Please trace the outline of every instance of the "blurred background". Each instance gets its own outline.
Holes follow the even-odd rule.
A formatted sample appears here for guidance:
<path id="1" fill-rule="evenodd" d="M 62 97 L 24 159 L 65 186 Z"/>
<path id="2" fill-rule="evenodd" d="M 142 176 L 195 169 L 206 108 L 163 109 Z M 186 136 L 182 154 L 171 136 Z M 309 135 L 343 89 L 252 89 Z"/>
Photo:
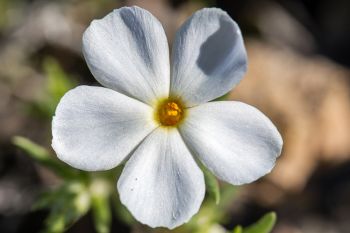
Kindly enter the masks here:
<path id="1" fill-rule="evenodd" d="M 131 0 L 57 0 L 53 1 L 35 0 L 0 0 L 0 233 L 33 232 L 92 232 L 105 233 L 111 226 L 111 232 L 167 232 L 163 229 L 153 230 L 136 222 L 119 203 L 115 187 L 116 177 L 121 167 L 109 172 L 88 174 L 73 170 L 56 160 L 51 147 L 51 117 L 60 98 L 69 89 L 81 84 L 97 85 L 81 54 L 81 35 L 92 19 L 103 17 L 113 9 L 126 5 L 138 5 L 148 10 L 161 21 L 171 43 L 178 28 L 193 12 L 203 7 L 219 7 L 228 12 L 241 27 L 248 52 L 249 65 L 246 77 L 230 94 L 228 98 L 243 101 L 258 108 L 271 118 L 285 138 L 283 152 L 271 174 L 252 184 L 236 187 L 220 183 L 221 199 L 217 206 L 217 184 L 210 178 L 215 188 L 209 189 L 207 197 L 198 215 L 189 223 L 173 232 L 185 232 L 218 233 L 231 231 L 238 224 L 247 226 L 255 222 L 266 212 L 276 211 L 277 221 L 273 233 L 350 233 L 350 19 L 350 1 L 346 0 Z"/>

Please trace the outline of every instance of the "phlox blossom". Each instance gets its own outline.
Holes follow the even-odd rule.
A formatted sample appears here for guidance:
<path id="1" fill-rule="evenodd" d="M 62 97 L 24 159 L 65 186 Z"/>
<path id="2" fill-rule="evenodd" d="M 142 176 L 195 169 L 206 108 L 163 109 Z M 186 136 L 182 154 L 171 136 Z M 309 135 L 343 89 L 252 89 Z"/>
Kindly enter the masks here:
<path id="1" fill-rule="evenodd" d="M 112 169 L 125 161 L 125 166 L 118 181 L 117 186 L 121 201 L 137 220 L 152 227 L 164 226 L 171 229 L 188 221 L 199 209 L 205 194 L 205 185 L 203 173 L 198 164 L 201 163 L 219 179 L 234 185 L 239 185 L 252 182 L 271 171 L 275 164 L 276 158 L 280 155 L 283 142 L 279 132 L 269 119 L 257 109 L 244 103 L 232 101 L 212 101 L 228 92 L 239 83 L 247 69 L 247 57 L 240 29 L 227 13 L 219 9 L 213 8 L 202 9 L 193 14 L 177 32 L 170 57 L 167 39 L 161 23 L 147 11 L 138 7 L 124 7 L 115 10 L 103 18 L 92 22 L 83 34 L 83 54 L 92 73 L 98 82 L 105 87 L 89 86 L 79 86 L 65 94 L 57 107 L 52 126 L 53 139 L 52 145 L 59 159 L 76 168 L 88 171 L 96 171 Z"/>

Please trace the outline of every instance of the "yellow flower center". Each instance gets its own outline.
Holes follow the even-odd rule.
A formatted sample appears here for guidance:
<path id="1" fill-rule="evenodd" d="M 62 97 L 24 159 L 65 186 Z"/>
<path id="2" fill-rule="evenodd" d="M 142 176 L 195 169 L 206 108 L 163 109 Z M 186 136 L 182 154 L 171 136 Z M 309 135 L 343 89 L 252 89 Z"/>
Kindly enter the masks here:
<path id="1" fill-rule="evenodd" d="M 164 126 L 176 126 L 183 119 L 184 115 L 184 109 L 179 101 L 171 100 L 166 100 L 162 102 L 161 101 L 156 110 L 156 119 Z"/>

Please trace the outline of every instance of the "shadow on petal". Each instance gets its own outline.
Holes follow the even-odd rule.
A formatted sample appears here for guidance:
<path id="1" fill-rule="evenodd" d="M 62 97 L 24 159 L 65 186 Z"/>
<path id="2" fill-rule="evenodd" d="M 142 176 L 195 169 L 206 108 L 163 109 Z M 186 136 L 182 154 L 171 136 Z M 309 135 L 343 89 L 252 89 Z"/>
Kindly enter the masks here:
<path id="1" fill-rule="evenodd" d="M 201 46 L 199 56 L 197 60 L 197 64 L 200 69 L 207 75 L 211 75 L 219 69 L 226 63 L 230 63 L 233 61 L 227 61 L 226 58 L 231 57 L 231 53 L 235 52 L 235 45 L 238 44 L 237 41 L 238 38 L 236 30 L 232 25 L 232 22 L 229 22 L 223 19 L 220 19 L 219 26 L 218 30 L 213 33 Z"/>

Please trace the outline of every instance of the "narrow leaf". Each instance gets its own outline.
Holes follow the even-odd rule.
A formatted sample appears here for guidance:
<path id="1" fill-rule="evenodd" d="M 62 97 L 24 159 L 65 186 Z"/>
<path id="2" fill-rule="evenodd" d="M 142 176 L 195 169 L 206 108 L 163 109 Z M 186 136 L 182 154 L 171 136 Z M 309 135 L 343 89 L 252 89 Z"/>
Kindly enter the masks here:
<path id="1" fill-rule="evenodd" d="M 110 184 L 104 180 L 100 178 L 95 178 L 91 184 L 90 186 L 91 200 L 91 205 L 94 223 L 97 232 L 100 233 L 108 233 L 110 232 L 111 218 L 110 194 L 111 194 Z"/>
<path id="2" fill-rule="evenodd" d="M 243 233 L 270 233 L 272 230 L 276 222 L 276 217 L 277 219 L 275 212 L 271 212 L 264 215 L 264 216 L 255 223 L 252 225 L 246 228 L 244 228 Z"/>
<path id="3" fill-rule="evenodd" d="M 92 199 L 92 212 L 94 220 L 94 224 L 97 232 L 100 233 L 109 233 L 110 231 L 111 217 L 111 210 L 108 197 L 102 196 L 94 196 Z"/>
<path id="4" fill-rule="evenodd" d="M 58 175 L 65 178 L 70 178 L 75 177 L 78 173 L 53 158 L 46 149 L 39 145 L 26 138 L 18 136 L 14 136 L 12 141 L 14 145 L 21 149 L 29 155 L 29 156 L 42 165 L 48 168 L 54 172 Z"/>
<path id="5" fill-rule="evenodd" d="M 27 153 L 34 159 L 38 161 L 44 161 L 48 160 L 50 156 L 49 155 L 46 149 L 26 138 L 19 136 L 15 136 L 12 141 L 14 142 L 12 143 Z"/>

